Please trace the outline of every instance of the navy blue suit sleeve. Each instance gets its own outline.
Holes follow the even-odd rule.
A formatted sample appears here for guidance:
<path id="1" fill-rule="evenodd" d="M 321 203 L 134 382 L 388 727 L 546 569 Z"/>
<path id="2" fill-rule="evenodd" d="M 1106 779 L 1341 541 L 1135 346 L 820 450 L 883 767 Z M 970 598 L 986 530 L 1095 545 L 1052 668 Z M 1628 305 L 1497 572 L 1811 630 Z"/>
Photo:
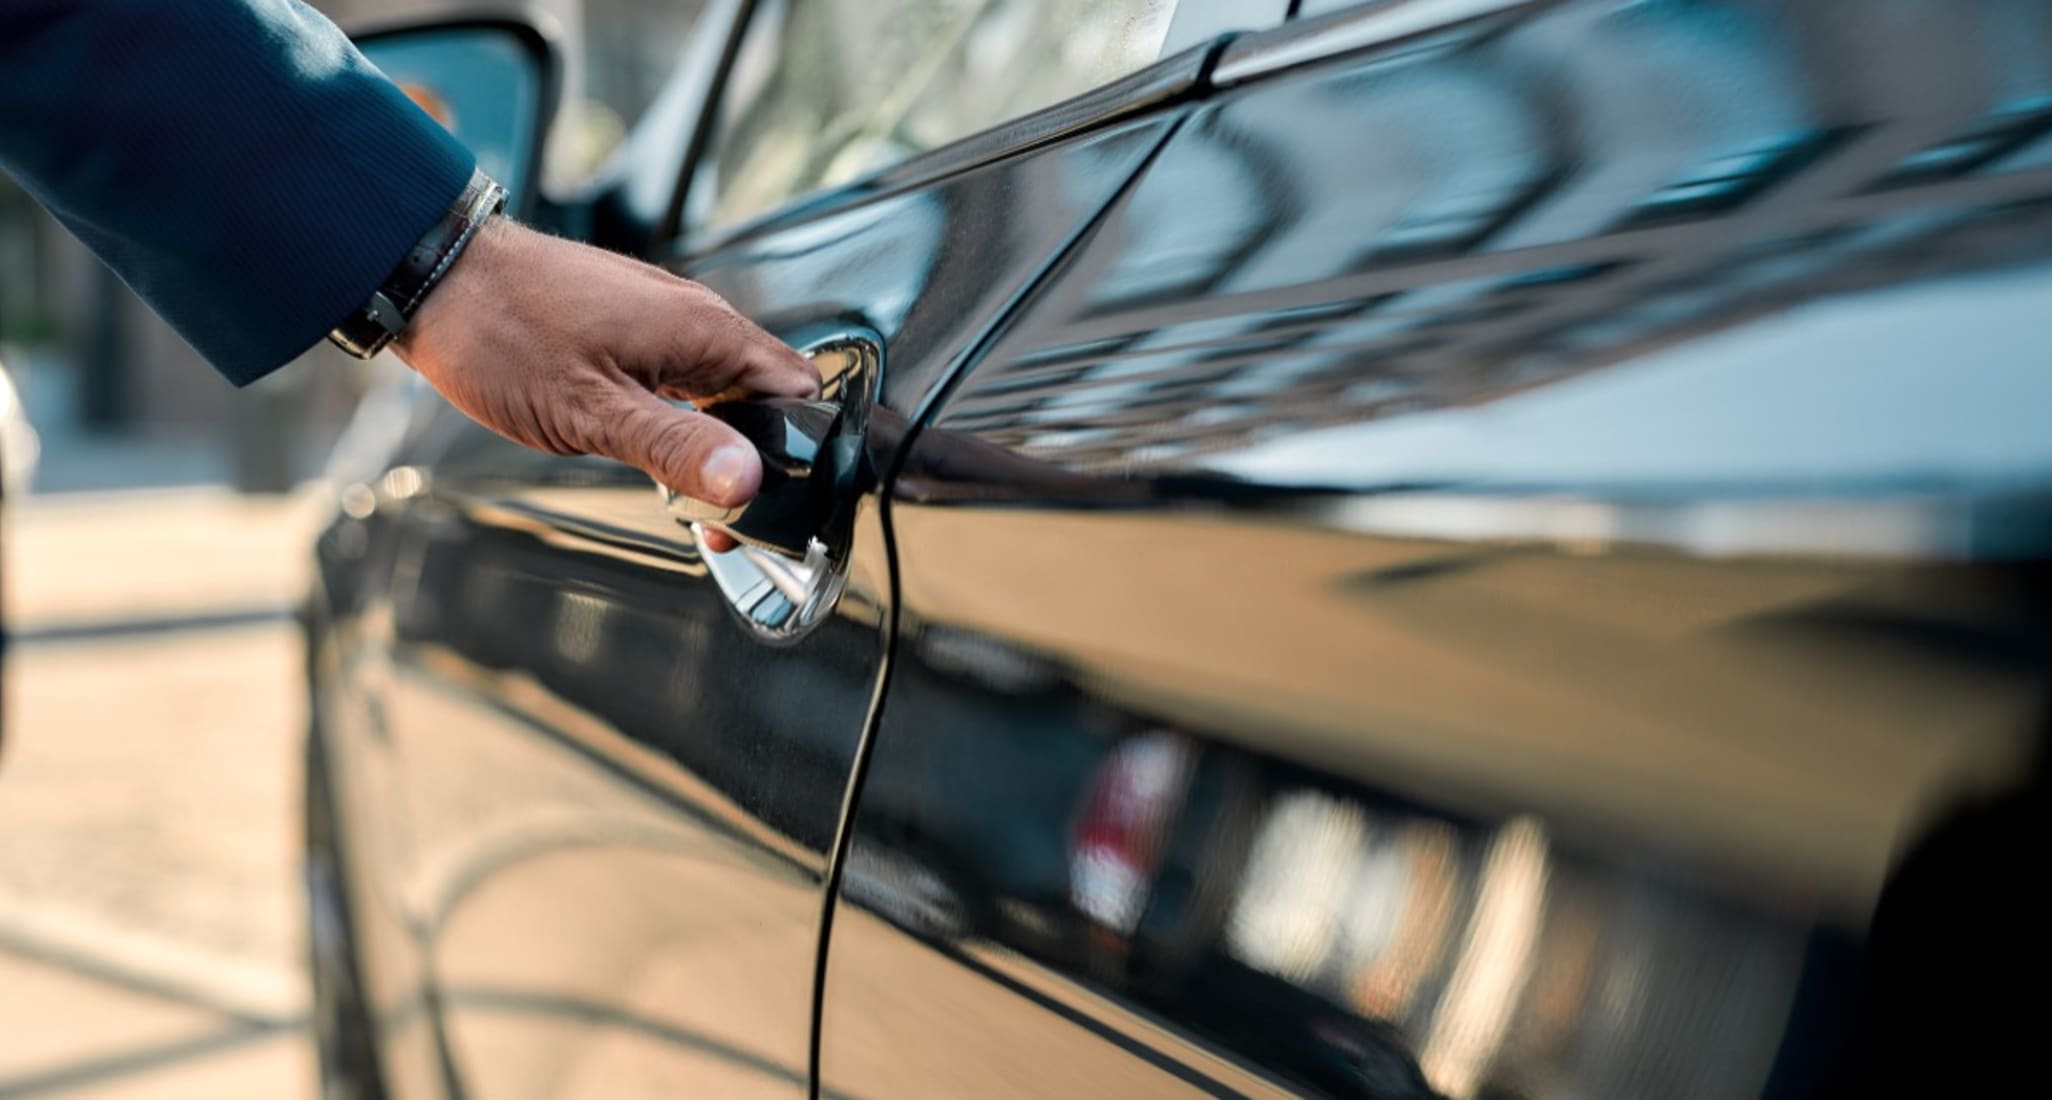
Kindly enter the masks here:
<path id="1" fill-rule="evenodd" d="M 471 154 L 370 65 L 329 21 L 297 0 L 0 0 L 0 166 L 57 217 L 214 365 L 239 385 L 261 376 L 306 350 L 363 303 L 464 187 L 475 165 Z"/>

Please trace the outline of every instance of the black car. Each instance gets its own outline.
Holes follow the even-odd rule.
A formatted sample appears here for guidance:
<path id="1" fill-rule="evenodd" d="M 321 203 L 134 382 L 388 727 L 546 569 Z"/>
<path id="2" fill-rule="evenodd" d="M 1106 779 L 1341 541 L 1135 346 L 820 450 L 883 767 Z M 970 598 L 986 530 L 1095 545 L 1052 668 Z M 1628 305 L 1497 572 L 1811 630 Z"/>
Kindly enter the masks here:
<path id="1" fill-rule="evenodd" d="M 599 181 L 570 198 L 523 188 L 528 218 L 697 278 L 822 364 L 826 400 L 714 409 L 755 436 L 777 473 L 738 518 L 665 497 L 631 468 L 527 452 L 472 425 L 423 388 L 367 405 L 344 448 L 309 602 L 308 869 L 324 1084 L 332 1097 L 1732 1097 L 2010 1094 L 2003 1075 L 2031 1066 L 2045 953 L 2041 902 L 2052 491 L 2052 4 L 1827 0 L 766 0 L 709 4 L 669 85 Z M 514 19 L 467 19 L 367 37 L 387 67 L 457 71 L 453 117 L 500 119 L 499 170 L 529 181 L 558 84 L 551 38 Z M 707 524 L 743 535 L 738 549 L 706 549 Z"/>

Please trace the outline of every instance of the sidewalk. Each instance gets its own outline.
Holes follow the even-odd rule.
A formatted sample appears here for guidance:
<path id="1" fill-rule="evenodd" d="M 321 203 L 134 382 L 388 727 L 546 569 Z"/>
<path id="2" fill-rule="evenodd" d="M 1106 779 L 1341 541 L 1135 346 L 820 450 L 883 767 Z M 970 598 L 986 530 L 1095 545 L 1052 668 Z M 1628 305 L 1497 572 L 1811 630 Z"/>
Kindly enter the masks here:
<path id="1" fill-rule="evenodd" d="M 11 501 L 5 523 L 5 607 L 13 640 L 6 665 L 4 747 L 0 747 L 0 1098 L 291 1100 L 313 1096 L 297 877 L 298 741 L 303 725 L 297 642 L 285 612 L 300 591 L 307 535 L 317 505 L 309 498 L 250 499 L 205 487 L 73 494 Z"/>

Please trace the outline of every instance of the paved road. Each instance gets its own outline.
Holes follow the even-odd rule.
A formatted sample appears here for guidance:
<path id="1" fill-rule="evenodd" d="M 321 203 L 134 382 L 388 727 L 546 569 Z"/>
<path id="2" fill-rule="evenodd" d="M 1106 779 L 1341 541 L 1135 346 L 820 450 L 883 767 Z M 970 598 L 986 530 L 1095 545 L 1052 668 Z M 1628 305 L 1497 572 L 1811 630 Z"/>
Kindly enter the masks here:
<path id="1" fill-rule="evenodd" d="M 0 1098 L 294 1100 L 312 1095 L 293 837 L 297 811 L 297 739 L 302 726 L 295 638 L 281 614 L 298 587 L 310 502 L 303 498 L 252 502 L 216 489 L 64 495 L 9 503 L 4 564 L 7 615 L 15 640 L 7 665 L 5 744 L 0 749 Z"/>

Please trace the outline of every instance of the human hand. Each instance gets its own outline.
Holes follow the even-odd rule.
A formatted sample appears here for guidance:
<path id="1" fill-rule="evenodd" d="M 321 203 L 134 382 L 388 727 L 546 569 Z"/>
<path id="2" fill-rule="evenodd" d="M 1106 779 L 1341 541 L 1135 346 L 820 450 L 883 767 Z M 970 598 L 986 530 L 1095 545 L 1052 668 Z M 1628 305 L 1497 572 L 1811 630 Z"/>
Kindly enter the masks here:
<path id="1" fill-rule="evenodd" d="M 763 479 L 759 454 L 745 438 L 716 419 L 669 403 L 674 398 L 701 404 L 738 396 L 814 397 L 819 393 L 820 375 L 808 360 L 746 319 L 710 290 L 645 263 L 493 219 L 482 227 L 394 344 L 396 353 L 462 412 L 503 437 L 557 455 L 596 454 L 635 466 L 683 496 L 731 507 L 753 498 Z"/>

